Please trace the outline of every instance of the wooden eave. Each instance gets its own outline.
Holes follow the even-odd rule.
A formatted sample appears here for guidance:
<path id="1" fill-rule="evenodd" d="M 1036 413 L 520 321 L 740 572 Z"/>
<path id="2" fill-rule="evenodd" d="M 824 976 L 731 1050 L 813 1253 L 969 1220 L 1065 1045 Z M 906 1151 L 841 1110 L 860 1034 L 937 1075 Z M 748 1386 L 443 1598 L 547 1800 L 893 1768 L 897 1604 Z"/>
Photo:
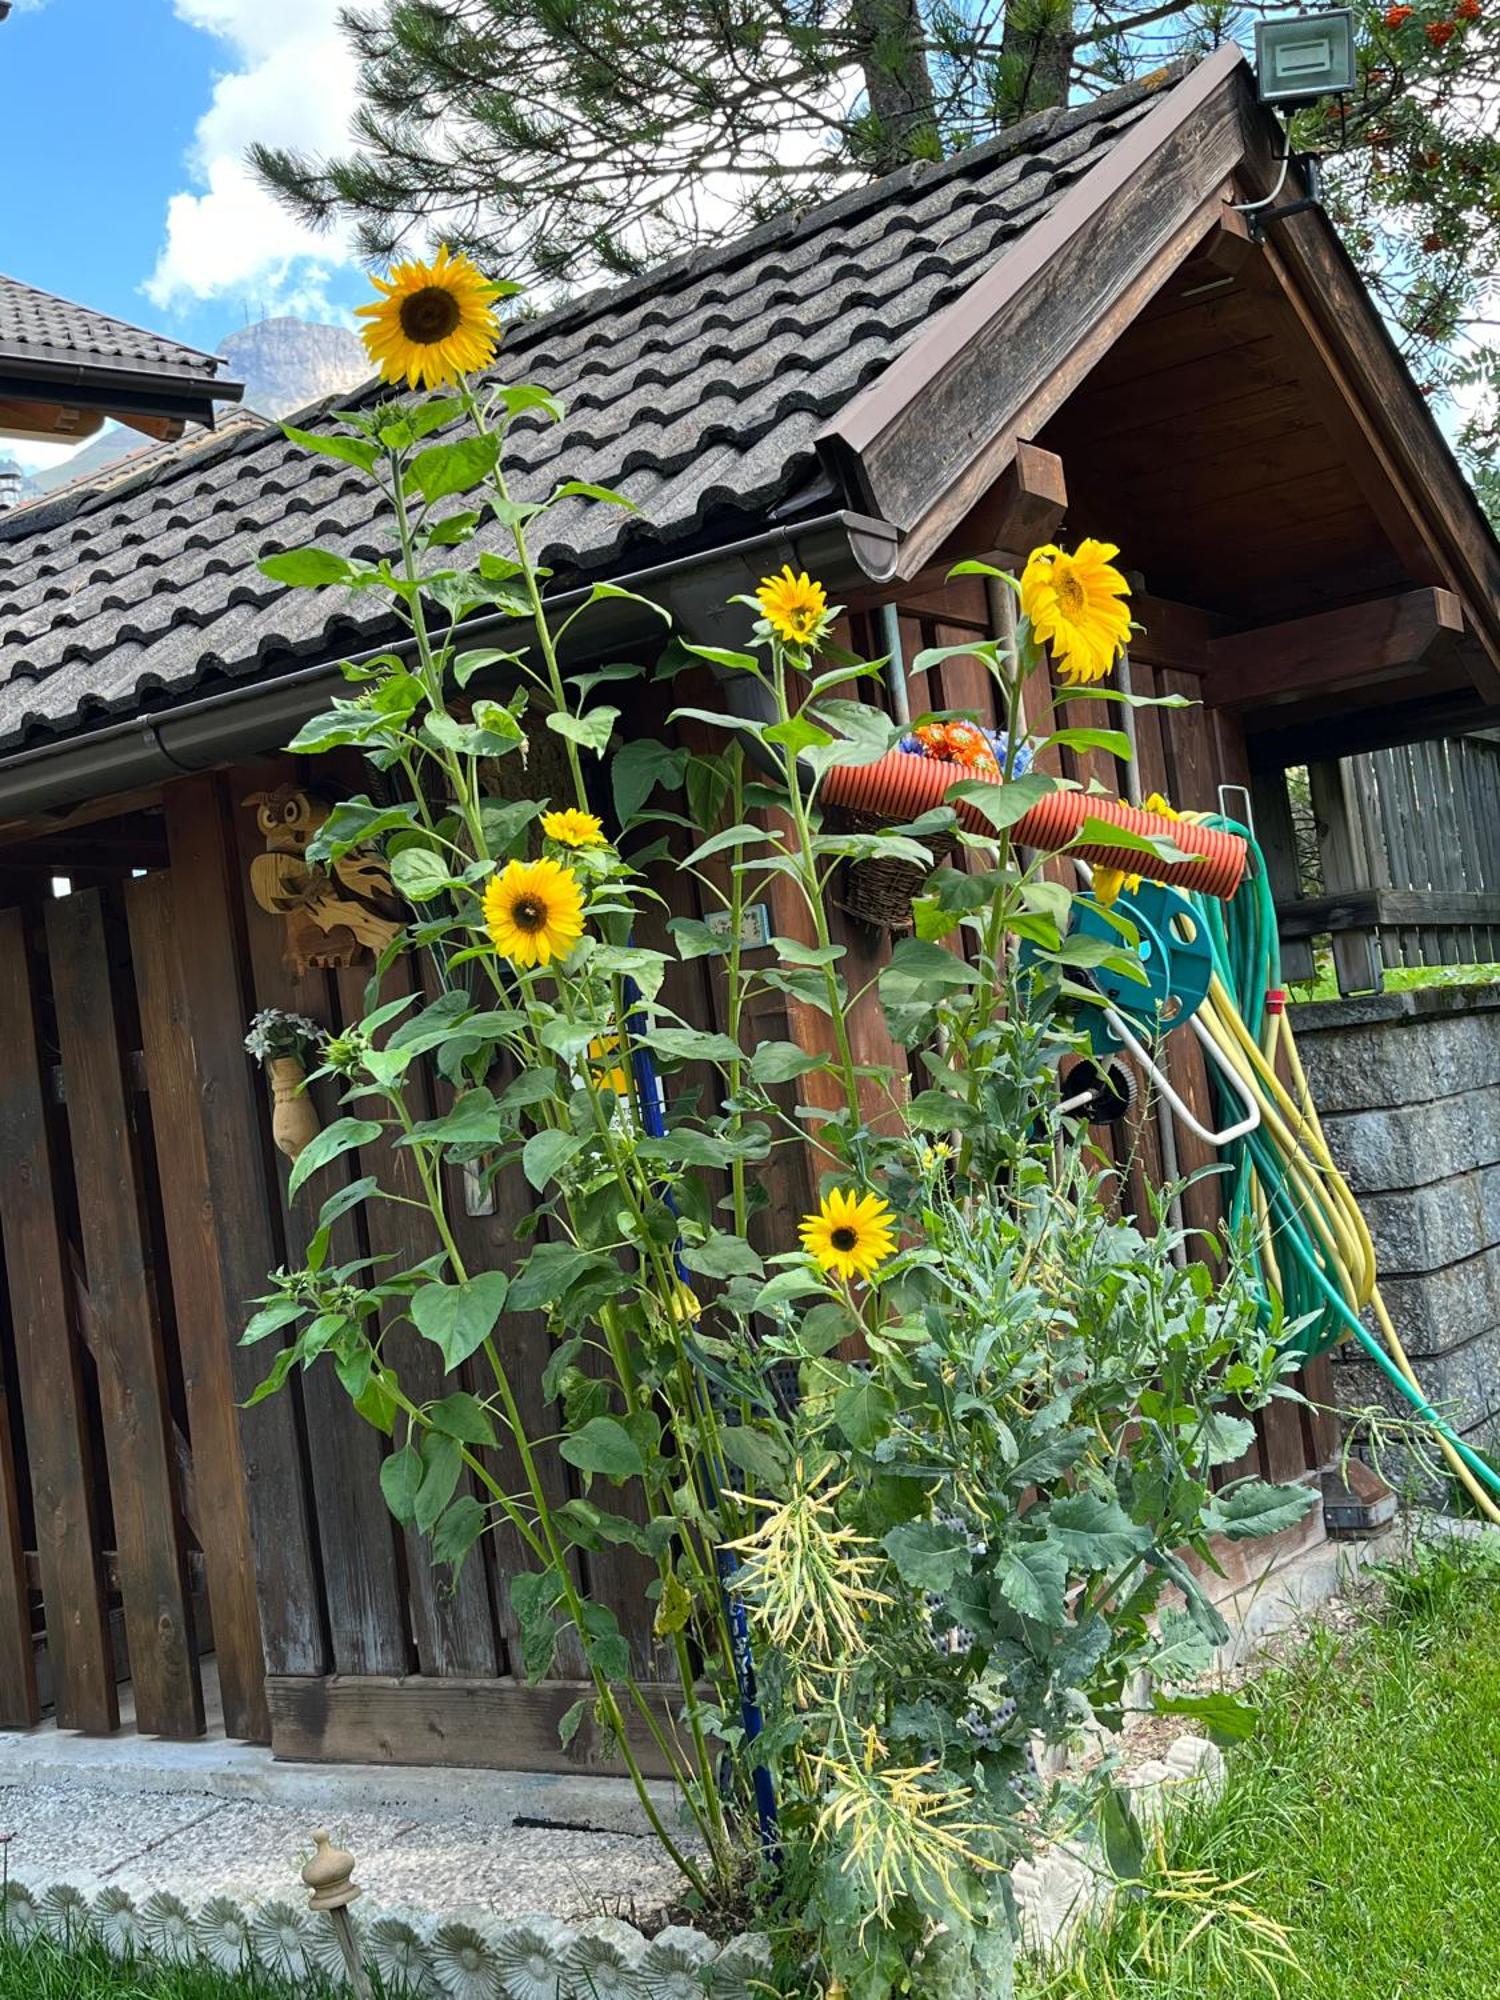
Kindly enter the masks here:
<path id="1" fill-rule="evenodd" d="M 1266 195 L 1282 176 L 1281 131 L 1257 102 L 1243 51 L 1230 43 L 1201 64 L 1176 87 L 821 434 L 824 459 L 869 510 L 892 524 L 902 536 L 898 575 L 908 580 L 930 564 L 1012 463 L 1191 255 L 1220 261 L 1256 287 L 1268 313 L 1279 315 L 1319 376 L 1320 403 L 1352 480 L 1412 582 L 1454 593 L 1466 628 L 1456 653 L 1485 701 L 1500 701 L 1500 546 L 1331 224 L 1319 210 L 1272 222 L 1257 246 L 1233 204 Z M 1288 175 L 1277 206 L 1288 206 L 1306 191 Z"/>

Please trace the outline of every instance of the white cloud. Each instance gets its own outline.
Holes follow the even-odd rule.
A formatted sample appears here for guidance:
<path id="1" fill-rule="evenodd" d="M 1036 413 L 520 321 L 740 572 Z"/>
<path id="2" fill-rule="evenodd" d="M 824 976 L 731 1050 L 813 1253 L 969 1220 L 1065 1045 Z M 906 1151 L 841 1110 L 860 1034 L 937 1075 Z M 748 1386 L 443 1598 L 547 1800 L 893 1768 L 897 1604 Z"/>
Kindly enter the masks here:
<path id="1" fill-rule="evenodd" d="M 35 440 L 13 440 L 0 433 L 0 459 L 13 458 L 27 474 L 50 470 L 66 463 L 89 444 L 93 439 L 67 441 L 54 444 Z"/>
<path id="2" fill-rule="evenodd" d="M 158 261 L 142 289 L 160 309 L 186 300 L 247 299 L 270 310 L 329 317 L 325 290 L 330 268 L 352 261 L 346 234 L 312 232 L 289 215 L 256 182 L 243 162 L 247 146 L 255 140 L 327 153 L 345 147 L 357 93 L 353 61 L 337 28 L 338 0 L 173 0 L 178 17 L 226 45 L 233 65 L 216 77 L 209 107 L 199 120 L 187 165 L 192 185 L 170 196 Z"/>

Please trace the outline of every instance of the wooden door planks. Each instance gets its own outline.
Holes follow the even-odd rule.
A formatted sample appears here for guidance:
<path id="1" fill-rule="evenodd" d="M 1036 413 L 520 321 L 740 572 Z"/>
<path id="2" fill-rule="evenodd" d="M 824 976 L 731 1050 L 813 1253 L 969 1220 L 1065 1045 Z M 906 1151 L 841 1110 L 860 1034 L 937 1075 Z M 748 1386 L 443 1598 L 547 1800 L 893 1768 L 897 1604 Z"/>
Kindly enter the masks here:
<path id="1" fill-rule="evenodd" d="M 98 1734 L 118 1728 L 116 1674 L 110 1638 L 81 1357 L 72 1318 L 66 1260 L 56 1205 L 44 1069 L 40 1057 L 25 924 L 19 910 L 0 911 L 0 1155 L 5 1163 L 5 1199 L 0 1207 L 18 1381 L 23 1411 L 56 1718 L 61 1726 Z"/>
<path id="2" fill-rule="evenodd" d="M 380 1434 L 356 1413 L 325 1355 L 301 1377 L 311 1457 L 313 1501 L 335 1671 L 356 1674 L 400 1674 L 409 1670 L 410 1648 L 394 1525 L 378 1483 L 383 1450 Z M 316 970 L 297 976 L 283 962 L 284 932 L 281 921 L 260 909 L 248 892 L 249 861 L 264 849 L 253 811 L 236 810 L 240 885 L 255 1009 L 274 1007 L 330 1025 L 335 1018 L 329 973 Z M 323 1200 L 354 1178 L 348 1155 L 314 1175 L 291 1203 L 286 1199 L 287 1163 L 277 1155 L 272 1168 L 281 1202 L 283 1236 L 289 1261 L 300 1266 Z M 335 1226 L 330 1261 L 337 1264 L 361 1255 L 354 1216 L 346 1214 Z M 293 767 L 281 760 L 235 776 L 238 790 L 273 789 Z M 331 1093 L 320 1089 L 315 1098 L 325 1121 L 337 1115 Z"/>
<path id="3" fill-rule="evenodd" d="M 9 1391 L 4 1372 L 0 1368 L 0 1728 L 28 1729 L 41 1720 L 26 1551 L 23 1533 L 20 1488 Z"/>
<path id="4" fill-rule="evenodd" d="M 46 918 L 85 1266 L 99 1336 L 96 1359 L 137 1727 L 143 1732 L 180 1740 L 202 1735 L 204 1719 L 165 1362 L 142 1229 L 135 1136 L 115 1016 L 113 976 L 100 892 L 90 889 L 50 903 Z"/>
<path id="5" fill-rule="evenodd" d="M 239 1346 L 239 1330 L 282 1255 L 278 1218 L 271 1207 L 264 1101 L 243 1046 L 246 1019 L 254 1008 L 242 967 L 234 901 L 240 889 L 219 781 L 202 776 L 168 788 L 163 795 L 176 933 L 192 945 L 179 953 L 186 1033 L 191 1037 L 199 1130 L 215 1225 L 213 1265 L 229 1340 L 229 1366 L 239 1413 L 239 1443 L 253 1541 L 265 1671 L 317 1675 L 328 1664 L 296 1386 L 250 1409 L 246 1401 L 271 1364 L 274 1341 L 248 1349 Z"/>
<path id="6" fill-rule="evenodd" d="M 249 1501 L 241 1452 L 232 1353 L 241 1332 L 242 1306 L 226 1299 L 221 1279 L 217 1238 L 225 1227 L 238 1228 L 239 1217 L 217 1205 L 209 1166 L 194 1034 L 184 975 L 176 887 L 169 872 L 159 871 L 127 883 L 126 900 L 161 1199 L 192 1448 L 198 1522 L 227 1735 L 238 1739 L 269 1741 L 269 1717 Z M 245 1126 L 242 1137 L 254 1141 L 254 1125 Z"/>
<path id="7" fill-rule="evenodd" d="M 407 1579 L 418 1659 L 423 1675 L 488 1677 L 502 1671 L 482 1554 L 476 1549 L 453 1580 L 436 1572 L 430 1541 L 412 1528 L 405 1533 Z M 440 1247 L 434 1224 L 416 1208 L 374 1199 L 365 1205 L 364 1218 L 371 1254 L 392 1259 L 385 1269 L 392 1273 L 421 1262 Z M 419 1406 L 470 1385 L 459 1373 L 446 1377 L 439 1350 L 407 1324 L 386 1331 L 383 1352 L 399 1376 L 404 1393 Z M 359 1151 L 361 1170 L 410 1202 L 422 1203 L 424 1197 L 413 1153 L 384 1138 Z M 343 967 L 336 975 L 341 1014 L 347 1024 L 363 1014 L 368 966 Z M 407 961 L 398 961 L 386 978 L 382 999 L 390 1000 L 411 989 Z M 411 1107 L 418 1118 L 435 1115 L 432 1104 L 421 1100 Z M 408 1090 L 420 1090 L 420 1065 L 408 1072 Z"/>

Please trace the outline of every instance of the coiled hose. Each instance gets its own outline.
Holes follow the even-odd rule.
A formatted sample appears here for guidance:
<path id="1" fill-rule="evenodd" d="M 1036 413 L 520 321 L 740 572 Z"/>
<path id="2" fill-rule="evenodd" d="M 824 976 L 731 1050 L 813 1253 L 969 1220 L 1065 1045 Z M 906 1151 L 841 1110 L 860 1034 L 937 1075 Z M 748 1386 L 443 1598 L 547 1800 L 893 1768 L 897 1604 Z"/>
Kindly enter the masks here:
<path id="1" fill-rule="evenodd" d="M 1309 1357 L 1352 1335 L 1390 1383 L 1433 1430 L 1446 1460 L 1485 1518 L 1500 1525 L 1500 1474 L 1461 1440 L 1427 1400 L 1379 1290 L 1374 1247 L 1367 1224 L 1327 1145 L 1283 1004 L 1277 924 L 1263 855 L 1247 827 L 1206 813 L 1189 817 L 1200 826 L 1236 833 L 1248 842 L 1249 870 L 1236 895 L 1226 903 L 1196 893 L 1190 897 L 1193 914 L 1211 943 L 1214 970 L 1200 1017 L 1220 1057 L 1256 1100 L 1262 1116 L 1258 1128 L 1224 1148 L 1230 1186 L 1228 1220 L 1235 1230 L 1250 1219 L 1265 1299 L 1280 1298 L 1288 1321 L 1306 1321 L 1293 1338 Z M 1371 1311 L 1385 1346 L 1360 1321 L 1365 1309 Z"/>

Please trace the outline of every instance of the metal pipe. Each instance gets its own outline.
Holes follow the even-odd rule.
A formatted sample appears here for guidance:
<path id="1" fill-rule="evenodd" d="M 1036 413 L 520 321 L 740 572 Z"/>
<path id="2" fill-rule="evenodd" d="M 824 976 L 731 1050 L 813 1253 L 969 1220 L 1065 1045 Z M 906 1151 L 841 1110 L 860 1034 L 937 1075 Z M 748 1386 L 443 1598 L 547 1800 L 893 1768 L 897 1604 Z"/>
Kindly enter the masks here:
<path id="1" fill-rule="evenodd" d="M 1126 795 L 1132 805 L 1140 807 L 1143 793 L 1138 760 L 1138 735 L 1135 713 L 1129 698 L 1134 692 L 1131 663 L 1128 648 L 1121 651 L 1117 668 L 1117 686 L 1127 698 L 1123 704 L 1124 729 L 1131 747 L 1125 773 Z M 1156 1117 L 1164 1181 L 1175 1188 L 1181 1173 L 1175 1118 L 1169 1097 L 1164 1092 L 1157 1100 Z M 1184 1268 L 1188 1259 L 1183 1239 L 1185 1220 L 1180 1194 L 1174 1192 L 1169 1200 L 1168 1217 L 1173 1233 L 1172 1259 L 1179 1268 Z M 1161 1068 L 1165 1075 L 1169 1064 L 1168 1048 L 1165 1043 L 1161 1050 Z"/>
<path id="2" fill-rule="evenodd" d="M 892 600 L 880 606 L 880 614 L 883 646 L 886 654 L 885 680 L 890 699 L 893 720 L 904 728 L 910 723 L 911 713 L 898 606 Z"/>

